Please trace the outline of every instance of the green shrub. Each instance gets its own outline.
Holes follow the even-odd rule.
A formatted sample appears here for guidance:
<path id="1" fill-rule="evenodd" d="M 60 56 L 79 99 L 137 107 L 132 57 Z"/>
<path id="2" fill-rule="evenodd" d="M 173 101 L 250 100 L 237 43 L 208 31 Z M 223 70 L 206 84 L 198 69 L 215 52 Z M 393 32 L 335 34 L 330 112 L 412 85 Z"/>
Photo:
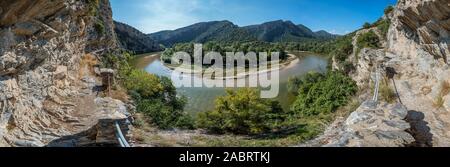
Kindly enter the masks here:
<path id="1" fill-rule="evenodd" d="M 285 60 L 289 57 L 285 51 L 285 46 L 280 43 L 272 43 L 259 41 L 247 42 L 236 43 L 224 42 L 211 41 L 207 42 L 203 45 L 203 54 L 206 54 L 211 51 L 219 52 L 222 56 L 226 56 L 226 52 L 242 52 L 246 53 L 251 51 L 256 53 L 265 52 L 270 58 L 271 52 L 279 52 L 279 60 Z M 192 56 L 193 56 L 194 47 L 194 43 L 179 43 L 174 45 L 170 48 L 166 48 L 166 49 L 162 54 L 161 59 L 166 63 L 170 63 L 172 57 L 174 53 L 179 52 L 185 52 Z"/>
<path id="2" fill-rule="evenodd" d="M 124 83 L 124 87 L 128 90 L 131 90 L 136 92 L 140 94 L 141 96 L 150 98 L 154 97 L 158 97 L 163 90 L 163 87 L 160 80 L 157 76 L 153 75 L 141 70 L 132 70 L 129 74 L 125 79 Z"/>
<path id="3" fill-rule="evenodd" d="M 88 12 L 90 13 L 87 13 L 91 16 L 96 16 L 98 13 L 98 9 L 100 5 L 100 0 L 87 0 L 88 8 Z"/>
<path id="4" fill-rule="evenodd" d="M 363 24 L 363 28 L 366 29 L 368 29 L 372 27 L 373 26 L 369 23 L 367 22 Z"/>
<path id="5" fill-rule="evenodd" d="M 161 60 L 165 63 L 170 64 L 171 62 L 172 57 L 175 52 L 174 51 L 172 48 L 167 48 L 161 55 Z"/>
<path id="6" fill-rule="evenodd" d="M 378 36 L 373 30 L 370 30 L 369 32 L 362 34 L 359 37 L 358 35 L 357 42 L 357 43 L 358 50 L 357 55 L 361 49 L 364 48 L 379 48 L 381 44 L 380 45 L 380 40 Z"/>
<path id="7" fill-rule="evenodd" d="M 386 19 L 382 20 L 377 24 L 377 27 L 380 32 L 382 37 L 386 39 L 387 37 L 387 36 L 391 22 L 390 24 L 390 20 Z"/>
<path id="8" fill-rule="evenodd" d="M 133 69 L 129 64 L 132 58 L 130 54 L 126 53 L 121 55 L 109 54 L 102 56 L 102 66 L 106 68 L 113 68 L 118 70 L 119 77 L 119 81 L 123 87 L 127 89 L 133 100 L 137 112 L 142 113 L 149 122 L 160 128 L 165 129 L 174 128 L 174 127 L 186 129 L 192 129 L 194 124 L 193 118 L 184 111 L 184 107 L 186 104 L 186 98 L 177 96 L 176 88 L 173 85 L 171 80 L 166 77 L 159 77 L 141 70 Z"/>
<path id="9" fill-rule="evenodd" d="M 389 85 L 385 79 L 383 82 L 382 80 L 380 84 L 380 88 L 379 92 L 381 96 L 382 100 L 383 100 L 389 103 L 393 103 L 397 99 L 397 95 L 395 91 Z"/>
<path id="10" fill-rule="evenodd" d="M 352 96 L 356 93 L 357 89 L 356 83 L 352 79 L 345 75 L 339 72 L 331 72 L 331 71 L 324 75 L 316 73 L 311 73 L 307 75 L 303 78 L 303 83 L 300 87 L 298 91 L 298 95 L 296 100 L 292 106 L 291 109 L 294 113 L 302 117 L 306 117 L 331 114 L 334 111 L 339 107 L 346 105 L 351 96 Z"/>
<path id="11" fill-rule="evenodd" d="M 348 74 L 357 69 L 355 67 L 351 62 L 348 61 L 346 61 L 342 63 L 342 66 L 344 73 Z"/>
<path id="12" fill-rule="evenodd" d="M 286 114 L 282 109 L 278 102 L 260 98 L 259 90 L 245 88 L 235 91 L 227 90 L 227 96 L 219 97 L 216 101 L 216 106 L 214 110 L 198 114 L 198 127 L 207 129 L 211 132 L 218 133 L 249 134 L 253 135 L 271 132 L 279 127 L 279 125 L 286 119 Z"/>
<path id="13" fill-rule="evenodd" d="M 98 21 L 99 22 L 96 22 L 94 26 L 95 30 L 98 34 L 102 36 L 105 35 L 106 31 L 104 24 L 102 22 Z"/>
<path id="14" fill-rule="evenodd" d="M 181 109 L 176 107 L 172 106 L 160 98 L 150 99 L 143 98 L 138 94 L 134 94 L 133 98 L 135 102 L 137 112 L 143 113 L 150 122 L 162 129 L 167 129 L 175 127 L 186 129 L 193 129 L 193 122 L 191 117 Z M 176 99 L 176 101 L 180 106 L 184 106 L 186 100 L 180 99 Z"/>
<path id="15" fill-rule="evenodd" d="M 102 56 L 101 57 L 101 66 L 102 68 L 106 68 L 117 69 L 120 78 L 123 78 L 129 74 L 133 68 L 130 65 L 131 59 L 132 61 L 132 56 L 131 54 L 126 52 L 119 55 L 109 53 Z"/>
<path id="16" fill-rule="evenodd" d="M 394 11 L 394 7 L 393 6 L 389 6 L 384 10 L 384 14 L 387 15 Z"/>
<path id="17" fill-rule="evenodd" d="M 302 82 L 301 78 L 297 77 L 290 77 L 288 80 L 288 84 L 287 86 L 288 92 L 293 94 L 296 95 L 297 95 L 299 87 L 302 83 Z"/>
<path id="18" fill-rule="evenodd" d="M 126 79 L 124 83 L 125 86 L 130 92 L 136 105 L 137 112 L 143 113 L 151 122 L 160 128 L 165 129 L 176 127 L 189 129 L 193 128 L 193 122 L 191 117 L 183 110 L 186 103 L 186 98 L 176 96 L 176 90 L 169 78 L 165 77 L 159 77 L 140 70 L 133 70 Z"/>
<path id="19" fill-rule="evenodd" d="M 348 35 L 341 39 L 335 44 L 336 48 L 332 53 L 338 63 L 341 63 L 345 61 L 348 57 L 348 56 L 352 54 L 353 50 L 353 46 L 352 42 L 353 38 L 353 35 Z"/>

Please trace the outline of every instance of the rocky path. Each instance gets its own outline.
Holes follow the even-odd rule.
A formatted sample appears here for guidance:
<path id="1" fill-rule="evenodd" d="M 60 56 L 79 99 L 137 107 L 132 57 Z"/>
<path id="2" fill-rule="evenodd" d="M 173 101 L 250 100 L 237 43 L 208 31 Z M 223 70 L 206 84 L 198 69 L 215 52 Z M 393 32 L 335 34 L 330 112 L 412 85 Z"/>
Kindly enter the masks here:
<path id="1" fill-rule="evenodd" d="M 420 94 L 415 94 L 408 85 L 410 81 L 402 80 L 396 81 L 400 83 L 399 88 L 400 96 L 403 104 L 409 109 L 408 120 L 412 125 L 412 131 L 418 141 L 418 146 L 424 146 L 445 147 L 450 146 L 450 112 L 443 108 L 437 108 L 432 100 L 425 96 Z"/>
<path id="2" fill-rule="evenodd" d="M 74 83 L 79 88 L 78 92 L 75 96 L 65 99 L 64 103 L 71 104 L 77 104 L 72 106 L 71 107 L 70 111 L 66 116 L 66 121 L 60 123 L 64 125 L 71 135 L 63 136 L 55 140 L 50 142 L 49 146 L 60 146 L 69 147 L 76 146 L 91 145 L 94 143 L 115 143 L 116 141 L 114 130 L 114 120 L 126 120 L 128 115 L 126 106 L 122 101 L 113 99 L 109 97 L 102 97 L 104 93 L 100 87 L 102 87 L 102 83 L 99 77 L 96 76 L 89 68 L 87 65 L 81 67 L 79 72 L 80 76 L 80 79 Z"/>

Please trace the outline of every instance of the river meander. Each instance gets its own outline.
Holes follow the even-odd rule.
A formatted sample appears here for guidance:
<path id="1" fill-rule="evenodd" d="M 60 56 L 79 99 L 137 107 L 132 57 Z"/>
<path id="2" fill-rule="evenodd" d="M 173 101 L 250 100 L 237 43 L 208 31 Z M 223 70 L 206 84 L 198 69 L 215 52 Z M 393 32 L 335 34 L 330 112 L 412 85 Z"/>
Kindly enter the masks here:
<path id="1" fill-rule="evenodd" d="M 274 99 L 279 101 L 283 108 L 286 111 L 293 102 L 295 98 L 292 94 L 288 93 L 287 86 L 288 79 L 291 77 L 300 76 L 304 75 L 311 71 L 320 72 L 325 72 L 328 61 L 325 57 L 312 53 L 302 52 L 294 54 L 298 57 L 289 64 L 280 69 L 280 73 L 279 95 Z M 183 87 L 181 88 L 176 88 L 178 93 L 187 97 L 188 99 L 188 103 L 185 110 L 193 114 L 213 109 L 215 100 L 219 96 L 225 95 L 225 88 L 209 88 L 205 87 L 197 88 L 190 88 Z M 170 78 L 173 71 L 162 63 L 158 53 L 151 53 L 147 54 L 141 55 L 133 61 L 136 68 L 142 69 L 152 74 L 169 77 Z M 191 75 L 193 80 L 197 79 L 201 79 L 199 76 Z"/>

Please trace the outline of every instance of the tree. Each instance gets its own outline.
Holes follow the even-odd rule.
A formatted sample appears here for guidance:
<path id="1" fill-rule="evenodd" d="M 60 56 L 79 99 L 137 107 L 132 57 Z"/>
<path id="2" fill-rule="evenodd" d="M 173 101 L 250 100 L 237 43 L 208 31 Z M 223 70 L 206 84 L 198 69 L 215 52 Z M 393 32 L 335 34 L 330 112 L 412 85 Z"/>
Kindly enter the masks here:
<path id="1" fill-rule="evenodd" d="M 380 40 L 377 34 L 372 30 L 368 32 L 360 35 L 357 39 L 357 45 L 359 49 L 366 48 L 379 48 L 380 46 Z"/>
<path id="2" fill-rule="evenodd" d="M 135 103 L 137 112 L 143 113 L 149 121 L 160 128 L 165 129 L 176 127 L 188 129 L 193 128 L 193 121 L 190 115 L 189 115 L 184 111 L 184 107 L 187 101 L 185 97 L 181 97 L 177 96 L 176 88 L 173 85 L 171 80 L 166 77 L 159 77 L 141 70 L 132 70 L 129 74 L 124 77 L 123 85 L 130 93 Z"/>
<path id="3" fill-rule="evenodd" d="M 160 80 L 157 76 L 153 75 L 141 70 L 132 70 L 125 80 L 124 85 L 127 90 L 131 90 L 136 92 L 140 94 L 143 97 L 147 98 L 158 97 L 163 90 L 164 90 L 163 86 L 160 82 Z"/>
<path id="4" fill-rule="evenodd" d="M 324 75 L 316 73 L 310 73 L 303 78 L 302 83 L 299 87 L 297 99 L 294 103 L 291 108 L 292 111 L 299 116 L 304 117 L 316 116 L 322 114 L 329 114 L 336 110 L 337 108 L 346 104 L 350 97 L 356 93 L 357 89 L 356 83 L 350 78 L 339 72 L 333 72 L 331 71 Z"/>
<path id="5" fill-rule="evenodd" d="M 299 86 L 302 85 L 303 82 L 301 78 L 297 77 L 290 77 L 288 80 L 288 86 L 287 84 L 288 92 L 293 94 L 295 95 L 299 95 L 297 94 L 298 92 Z"/>
<path id="6" fill-rule="evenodd" d="M 244 88 L 236 91 L 231 90 L 227 90 L 227 95 L 220 97 L 216 100 L 216 105 L 214 110 L 199 114 L 197 123 L 200 128 L 205 128 L 211 132 L 218 133 L 251 134 L 254 135 L 273 131 L 283 122 L 286 117 L 286 113 L 282 109 L 278 102 L 267 99 L 260 98 L 260 93 L 256 89 Z"/>
<path id="7" fill-rule="evenodd" d="M 367 22 L 365 24 L 364 22 L 363 28 L 366 29 L 371 28 L 371 24 Z"/>
<path id="8" fill-rule="evenodd" d="M 384 11 L 385 15 L 387 15 L 394 11 L 394 7 L 392 6 L 388 6 Z"/>

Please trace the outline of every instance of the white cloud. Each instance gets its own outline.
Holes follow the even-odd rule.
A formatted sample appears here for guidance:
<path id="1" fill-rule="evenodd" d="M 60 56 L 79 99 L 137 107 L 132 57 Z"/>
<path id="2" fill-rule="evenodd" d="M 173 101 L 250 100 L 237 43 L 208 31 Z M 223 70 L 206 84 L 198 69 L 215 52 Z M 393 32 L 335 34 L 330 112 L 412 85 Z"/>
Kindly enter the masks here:
<path id="1" fill-rule="evenodd" d="M 329 31 L 329 33 L 336 34 L 338 33 L 336 29 L 332 29 L 334 30 Z"/>
<path id="2" fill-rule="evenodd" d="M 332 34 L 345 35 L 351 32 L 352 31 L 346 30 L 339 30 L 333 29 L 331 30 L 325 30 L 328 32 Z"/>

